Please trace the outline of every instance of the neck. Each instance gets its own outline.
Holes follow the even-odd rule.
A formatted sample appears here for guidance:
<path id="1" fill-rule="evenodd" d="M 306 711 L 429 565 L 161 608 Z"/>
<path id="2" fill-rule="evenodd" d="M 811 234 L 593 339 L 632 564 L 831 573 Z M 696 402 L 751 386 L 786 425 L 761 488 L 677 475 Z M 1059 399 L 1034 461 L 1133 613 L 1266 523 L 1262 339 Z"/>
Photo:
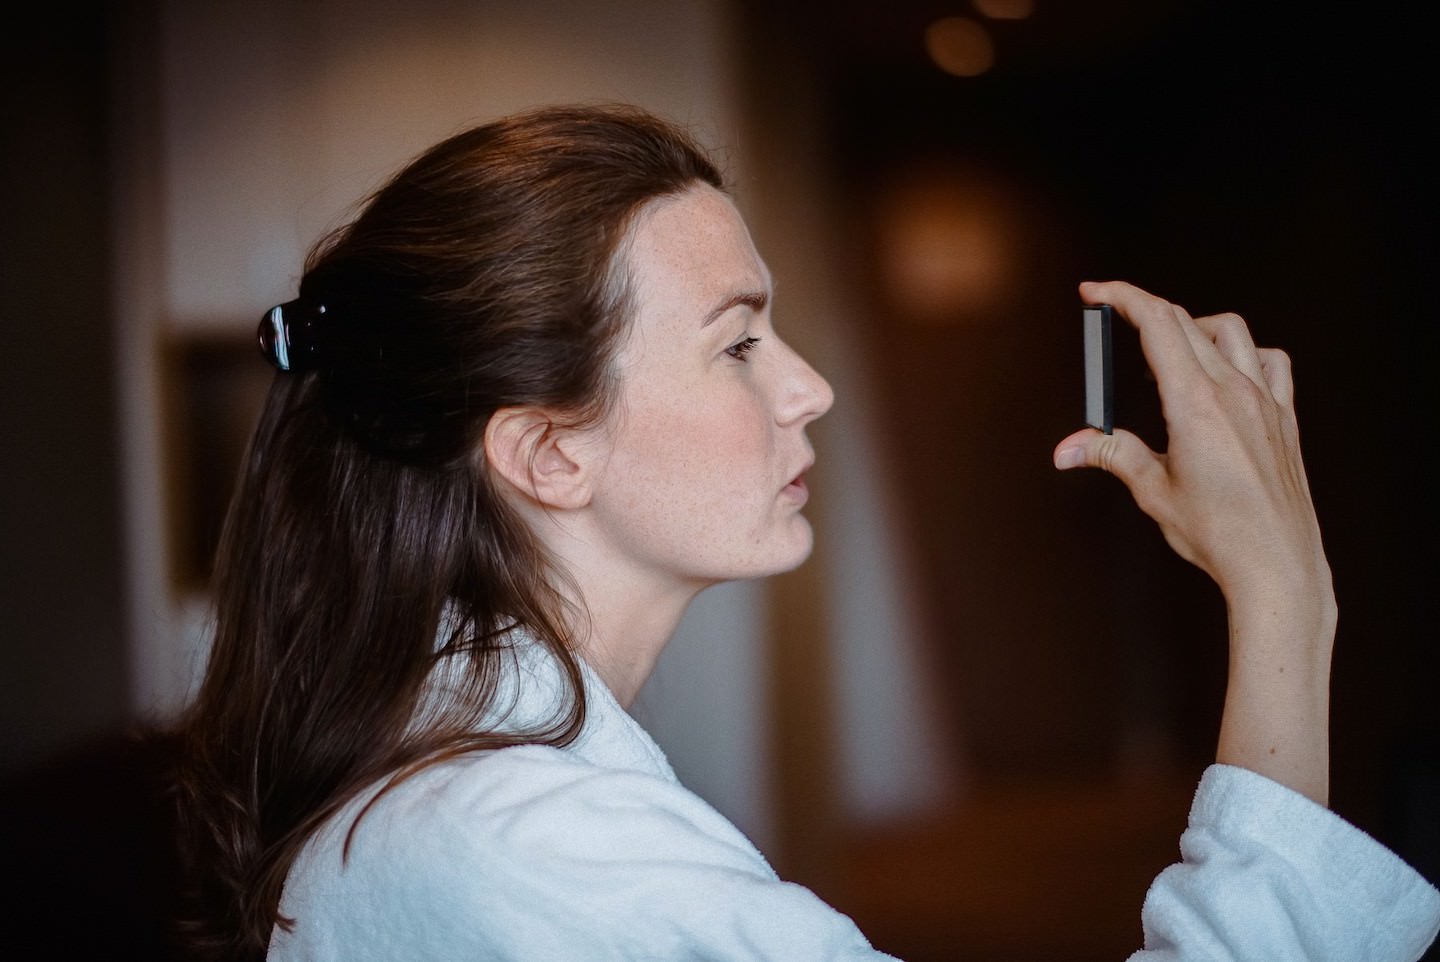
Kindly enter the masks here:
<path id="1" fill-rule="evenodd" d="M 668 592 L 627 590 L 612 578 L 602 578 L 588 586 L 577 573 L 584 600 L 582 611 L 588 610 L 588 624 L 578 626 L 575 636 L 580 646 L 580 654 L 602 679 L 620 704 L 628 709 L 651 674 L 662 651 L 675 631 L 689 604 L 701 588 L 696 587 Z"/>
<path id="2" fill-rule="evenodd" d="M 708 584 L 681 580 L 618 558 L 596 547 L 600 540 L 584 536 L 580 528 L 561 522 L 538 527 L 551 557 L 569 577 L 564 589 L 579 621 L 569 626 L 580 654 L 624 708 L 629 708 L 650 676 L 659 657 L 694 598 Z"/>

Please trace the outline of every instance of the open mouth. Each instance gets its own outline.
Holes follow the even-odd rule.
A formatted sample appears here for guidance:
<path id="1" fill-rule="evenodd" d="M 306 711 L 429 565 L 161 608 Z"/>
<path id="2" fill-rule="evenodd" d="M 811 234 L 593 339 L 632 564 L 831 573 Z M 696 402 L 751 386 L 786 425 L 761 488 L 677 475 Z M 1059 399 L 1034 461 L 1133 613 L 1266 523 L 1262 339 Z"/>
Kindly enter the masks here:
<path id="1" fill-rule="evenodd" d="M 783 490 L 784 493 L 793 497 L 803 500 L 808 499 L 808 490 L 803 472 L 789 482 Z"/>

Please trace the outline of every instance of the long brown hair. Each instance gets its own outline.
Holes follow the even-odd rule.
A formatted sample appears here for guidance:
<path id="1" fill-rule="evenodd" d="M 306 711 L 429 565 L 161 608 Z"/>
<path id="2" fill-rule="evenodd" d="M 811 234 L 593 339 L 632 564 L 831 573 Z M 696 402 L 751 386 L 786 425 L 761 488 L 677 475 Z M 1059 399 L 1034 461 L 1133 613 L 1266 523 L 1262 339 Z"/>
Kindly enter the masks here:
<path id="1" fill-rule="evenodd" d="M 216 566 L 216 635 L 204 683 L 182 726 L 185 749 L 180 784 L 194 902 L 187 941 L 213 958 L 260 958 L 276 923 L 283 881 L 306 838 L 367 786 L 464 752 L 526 742 L 564 744 L 576 735 L 584 719 L 583 688 L 557 571 L 525 524 L 499 498 L 483 462 L 482 436 L 489 417 L 502 406 L 534 405 L 581 424 L 604 416 L 613 398 L 612 358 L 629 309 L 622 240 L 643 204 L 700 182 L 722 187 L 721 175 L 687 135 L 649 114 L 622 107 L 562 107 L 534 111 L 463 131 L 422 154 L 374 195 L 355 220 L 321 242 L 311 254 L 295 305 L 311 334 L 294 372 L 277 374 L 250 447 L 221 541 Z M 568 677 L 571 696 L 545 728 L 520 734 L 485 731 L 478 723 L 495 691 L 505 634 L 518 626 L 550 650 Z M 414 721 L 427 678 L 438 657 L 467 652 L 464 697 L 445 714 Z"/>

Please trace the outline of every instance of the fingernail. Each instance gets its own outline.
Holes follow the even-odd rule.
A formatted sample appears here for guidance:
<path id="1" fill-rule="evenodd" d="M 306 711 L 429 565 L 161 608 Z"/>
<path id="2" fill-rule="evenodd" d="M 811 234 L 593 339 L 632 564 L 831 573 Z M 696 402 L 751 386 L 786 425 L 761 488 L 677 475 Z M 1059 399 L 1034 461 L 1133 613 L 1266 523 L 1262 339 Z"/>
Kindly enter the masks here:
<path id="1" fill-rule="evenodd" d="M 1085 450 L 1080 447 L 1069 447 L 1057 452 L 1055 459 L 1055 466 L 1060 469 L 1068 469 L 1083 466 L 1086 462 Z"/>

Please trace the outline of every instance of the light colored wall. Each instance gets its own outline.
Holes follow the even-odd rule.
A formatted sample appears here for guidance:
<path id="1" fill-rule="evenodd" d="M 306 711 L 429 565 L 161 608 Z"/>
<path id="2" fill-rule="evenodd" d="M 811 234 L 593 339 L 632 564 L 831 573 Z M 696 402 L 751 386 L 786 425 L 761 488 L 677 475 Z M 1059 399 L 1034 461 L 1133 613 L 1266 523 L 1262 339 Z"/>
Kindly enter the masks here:
<path id="1" fill-rule="evenodd" d="M 654 0 L 584 3 L 549 0 L 420 0 L 403 4 L 228 1 L 169 5 L 163 54 L 165 122 L 167 322 L 174 325 L 232 324 L 292 295 L 304 252 L 322 231 L 342 218 L 361 197 L 412 156 L 463 125 L 543 102 L 610 99 L 639 102 L 677 121 L 696 124 L 704 141 L 723 143 L 735 107 L 725 50 L 729 42 L 724 7 L 716 2 L 665 3 Z"/>

